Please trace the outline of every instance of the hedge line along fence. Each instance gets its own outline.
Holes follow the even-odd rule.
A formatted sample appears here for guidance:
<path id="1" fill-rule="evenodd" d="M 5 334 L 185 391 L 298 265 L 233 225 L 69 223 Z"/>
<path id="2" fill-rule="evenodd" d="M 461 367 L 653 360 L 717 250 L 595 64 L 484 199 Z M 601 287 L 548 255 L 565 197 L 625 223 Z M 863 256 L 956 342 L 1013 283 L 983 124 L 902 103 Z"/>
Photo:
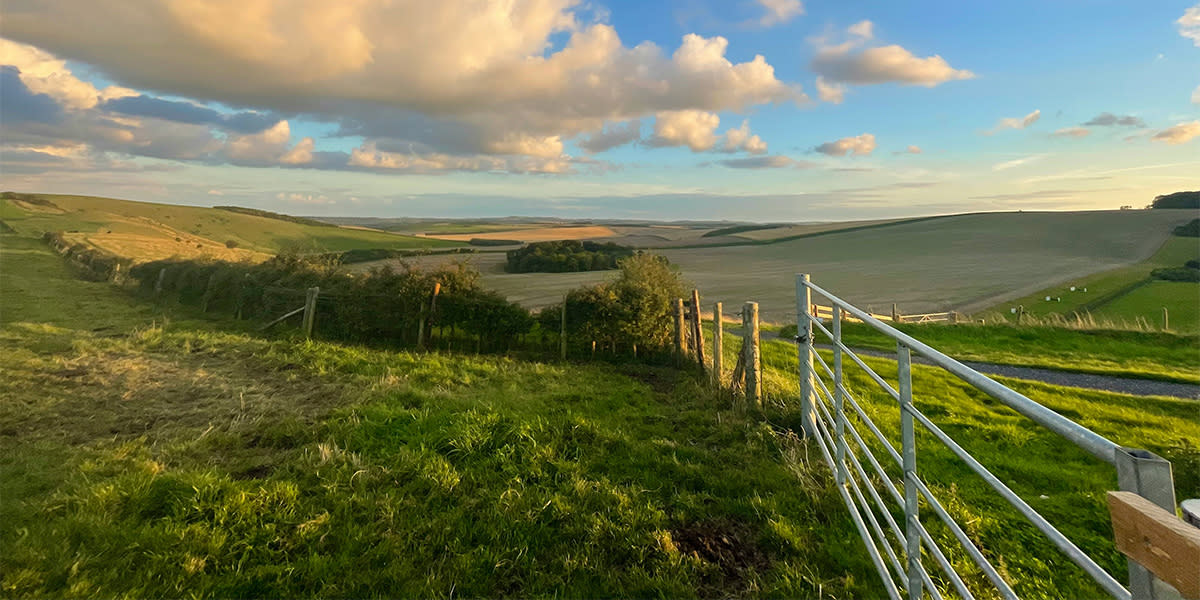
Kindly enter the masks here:
<path id="1" fill-rule="evenodd" d="M 312 260 L 293 256 L 281 256 L 260 264 L 232 263 L 215 261 L 173 260 L 147 262 L 129 270 L 142 293 L 151 296 L 175 296 L 181 304 L 197 306 L 206 311 L 221 311 L 243 319 L 270 321 L 304 304 L 307 288 L 320 288 L 315 316 L 316 329 L 322 338 L 356 341 L 386 341 L 415 347 L 423 320 L 430 328 L 437 327 L 443 336 L 471 336 L 478 350 L 505 350 L 535 325 L 529 311 L 480 286 L 478 272 L 460 264 L 426 272 L 402 263 L 398 268 L 384 267 L 362 274 L 350 274 L 340 271 L 336 262 Z M 429 307 L 435 286 L 439 289 L 434 312 Z"/>
<path id="2" fill-rule="evenodd" d="M 89 245 L 81 243 L 71 243 L 62 232 L 46 232 L 43 236 L 43 241 L 77 268 L 87 279 L 99 281 L 118 279 L 122 273 L 128 272 L 133 261 L 122 258 Z"/>

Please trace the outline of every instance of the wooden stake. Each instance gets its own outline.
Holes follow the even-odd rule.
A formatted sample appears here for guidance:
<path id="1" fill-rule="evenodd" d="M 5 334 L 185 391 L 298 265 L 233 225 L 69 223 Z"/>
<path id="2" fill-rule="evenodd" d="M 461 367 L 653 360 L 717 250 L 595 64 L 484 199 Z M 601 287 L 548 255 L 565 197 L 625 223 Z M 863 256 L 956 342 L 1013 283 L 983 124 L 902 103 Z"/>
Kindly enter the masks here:
<path id="1" fill-rule="evenodd" d="M 216 274 L 212 273 L 208 279 L 204 293 L 202 297 L 201 310 L 202 313 L 206 313 L 208 309 L 209 304 L 212 294 L 212 289 Z"/>
<path id="2" fill-rule="evenodd" d="M 434 310 L 436 306 L 436 300 L 441 288 L 440 282 L 435 282 L 431 295 L 430 303 L 428 307 L 422 306 L 420 313 L 418 327 L 418 336 L 417 345 L 418 349 L 425 349 L 428 341 L 426 333 L 432 334 L 431 326 L 431 322 Z"/>
<path id="3" fill-rule="evenodd" d="M 745 391 L 747 401 L 751 408 L 758 409 L 762 408 L 761 387 L 761 356 L 759 344 L 760 340 L 758 304 L 754 302 L 746 302 L 743 308 L 743 326 L 744 336 L 743 349 L 746 353 L 745 360 Z"/>
<path id="4" fill-rule="evenodd" d="M 704 343 L 700 308 L 699 293 L 697 289 L 692 289 L 693 328 L 693 337 L 696 354 L 697 363 L 702 373 L 706 369 L 704 351 Z"/>
<path id="5" fill-rule="evenodd" d="M 161 268 L 156 282 L 155 289 L 155 293 L 156 297 L 160 296 L 163 289 L 163 285 L 165 277 L 167 270 L 166 268 Z"/>
<path id="6" fill-rule="evenodd" d="M 1162 311 L 1163 331 L 1169 330 L 1169 315 L 1167 307 L 1162 307 Z"/>
<path id="7" fill-rule="evenodd" d="M 675 328 L 675 346 L 676 362 L 682 364 L 686 351 L 686 343 L 684 325 L 684 314 L 683 301 L 680 297 L 675 300 Z"/>
<path id="8" fill-rule="evenodd" d="M 722 386 L 722 370 L 723 366 L 722 362 L 723 352 L 723 332 L 722 303 L 717 301 L 714 305 L 713 319 L 714 317 L 714 335 L 712 365 L 712 374 L 713 380 L 718 387 Z"/>
<path id="9" fill-rule="evenodd" d="M 901 323 L 901 316 L 899 315 L 897 305 L 893 302 L 891 311 L 893 323 Z"/>
<path id="10" fill-rule="evenodd" d="M 303 323 L 303 328 L 306 339 L 311 339 L 315 323 L 315 315 L 317 299 L 319 295 L 319 287 L 308 288 L 307 292 Z"/>

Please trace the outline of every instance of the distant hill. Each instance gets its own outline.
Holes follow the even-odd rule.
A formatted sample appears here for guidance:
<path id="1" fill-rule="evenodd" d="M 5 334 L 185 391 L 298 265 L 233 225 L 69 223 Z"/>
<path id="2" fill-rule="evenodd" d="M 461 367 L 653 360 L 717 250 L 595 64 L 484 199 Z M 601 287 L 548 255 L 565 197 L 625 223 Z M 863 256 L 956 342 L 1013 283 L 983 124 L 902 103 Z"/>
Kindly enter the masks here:
<path id="1" fill-rule="evenodd" d="M 86 243 L 118 256 L 138 261 L 155 260 L 176 256 L 190 258 L 216 258 L 226 260 L 261 260 L 283 251 L 318 253 L 373 249 L 405 250 L 461 247 L 463 243 L 375 231 L 344 228 L 297 217 L 238 207 L 211 208 L 140 202 L 100 197 L 6 192 L 0 195 L 0 219 L 23 235 L 40 235 L 46 232 L 63 232 L 70 243 Z"/>

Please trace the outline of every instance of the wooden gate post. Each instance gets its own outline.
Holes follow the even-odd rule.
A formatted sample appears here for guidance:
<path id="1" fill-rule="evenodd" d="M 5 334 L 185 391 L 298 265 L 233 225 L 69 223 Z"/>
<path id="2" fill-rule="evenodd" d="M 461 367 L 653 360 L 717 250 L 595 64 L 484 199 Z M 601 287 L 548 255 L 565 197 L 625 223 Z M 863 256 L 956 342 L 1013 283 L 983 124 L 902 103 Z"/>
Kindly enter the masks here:
<path id="1" fill-rule="evenodd" d="M 693 327 L 693 337 L 696 354 L 697 363 L 702 373 L 706 368 L 705 362 L 704 343 L 698 290 L 693 288 L 692 293 Z"/>
<path id="2" fill-rule="evenodd" d="M 723 369 L 722 359 L 723 355 L 723 334 L 722 303 L 717 301 L 714 305 L 713 317 L 714 319 L 714 343 L 712 362 L 712 374 L 713 380 L 718 387 L 722 385 Z"/>
<path id="3" fill-rule="evenodd" d="M 1169 318 L 1168 307 L 1162 307 L 1162 311 L 1163 331 L 1169 330 Z"/>
<path id="4" fill-rule="evenodd" d="M 891 313 L 893 323 L 901 323 L 901 317 L 899 314 L 897 306 L 895 303 L 893 303 Z"/>
<path id="5" fill-rule="evenodd" d="M 305 307 L 303 319 L 303 328 L 306 339 L 311 339 L 315 322 L 315 313 L 317 300 L 319 293 L 319 287 L 310 287 L 307 291 Z"/>
<path id="6" fill-rule="evenodd" d="M 746 399 L 750 407 L 754 409 L 761 409 L 762 405 L 761 392 L 761 356 L 759 344 L 759 315 L 758 302 L 746 302 L 743 309 L 743 350 L 745 354 L 745 388 Z"/>
<path id="7" fill-rule="evenodd" d="M 686 351 L 686 343 L 684 325 L 684 314 L 683 301 L 680 297 L 675 300 L 674 312 L 675 352 L 676 358 L 676 362 L 682 364 Z"/>
<path id="8" fill-rule="evenodd" d="M 441 286 L 440 282 L 435 282 L 428 307 L 422 305 L 420 312 L 418 328 L 418 339 L 417 343 L 418 349 L 425 349 L 429 337 L 431 337 L 432 317 L 436 304 L 436 299 L 440 291 Z"/>

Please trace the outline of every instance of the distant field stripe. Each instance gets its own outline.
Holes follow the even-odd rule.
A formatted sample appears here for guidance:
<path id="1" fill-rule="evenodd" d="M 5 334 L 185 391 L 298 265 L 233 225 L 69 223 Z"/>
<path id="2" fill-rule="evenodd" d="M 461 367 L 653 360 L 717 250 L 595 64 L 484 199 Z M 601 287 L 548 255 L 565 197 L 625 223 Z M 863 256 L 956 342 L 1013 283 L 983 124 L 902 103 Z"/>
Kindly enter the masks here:
<path id="1" fill-rule="evenodd" d="M 737 246 L 751 246 L 768 245 L 797 240 L 839 234 L 856 232 L 866 230 L 905 225 L 934 220 L 968 216 L 987 213 L 963 213 L 959 214 L 919 217 L 884 223 L 877 223 L 815 232 L 805 233 L 764 240 L 750 240 L 712 244 L 694 244 L 673 246 L 668 249 L 675 250 L 699 248 L 713 248 Z"/>

